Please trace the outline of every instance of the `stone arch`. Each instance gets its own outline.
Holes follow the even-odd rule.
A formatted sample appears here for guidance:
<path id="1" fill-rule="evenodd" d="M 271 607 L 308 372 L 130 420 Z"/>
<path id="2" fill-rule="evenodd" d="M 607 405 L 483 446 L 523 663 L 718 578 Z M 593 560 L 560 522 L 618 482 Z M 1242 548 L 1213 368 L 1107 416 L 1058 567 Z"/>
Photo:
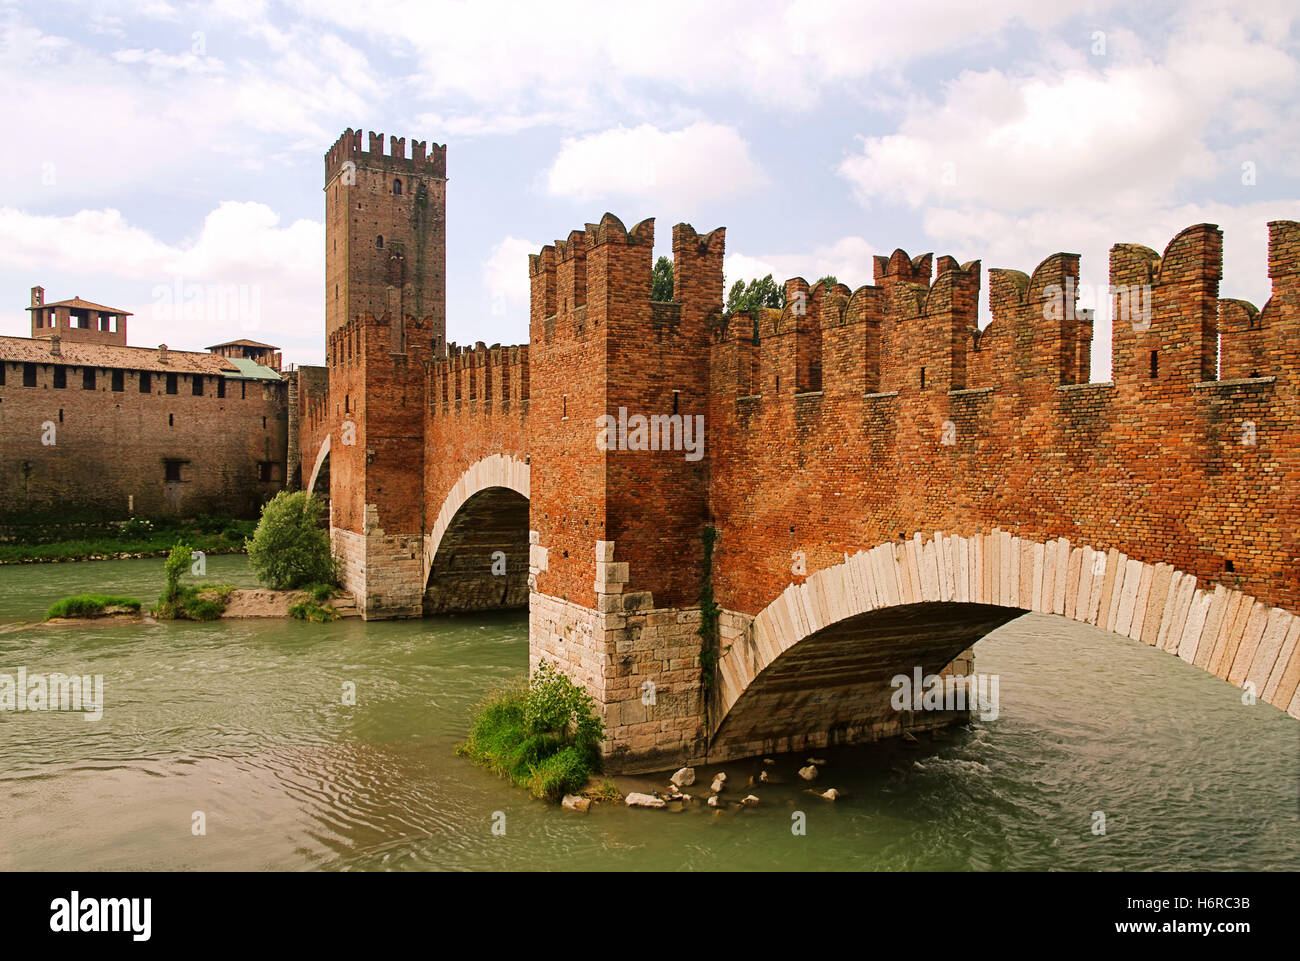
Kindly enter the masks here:
<path id="1" fill-rule="evenodd" d="M 530 494 L 530 468 L 527 462 L 506 454 L 496 454 L 476 462 L 460 476 L 445 497 L 431 531 L 425 536 L 423 573 L 426 590 L 426 613 L 505 606 L 521 606 L 527 600 L 528 506 Z M 496 545 L 510 553 L 508 581 L 498 582 L 492 580 L 487 559 L 480 565 L 489 579 L 472 578 L 479 587 L 492 588 L 486 593 L 475 589 L 475 584 L 462 584 L 454 593 L 461 595 L 461 600 L 453 609 L 436 601 L 430 606 L 435 578 L 446 575 L 465 576 L 463 556 L 476 550 L 483 551 Z M 499 585 L 513 599 L 509 604 L 493 593 Z M 494 537 L 499 540 L 508 535 L 510 543 L 493 544 Z"/>
<path id="2" fill-rule="evenodd" d="M 327 433 L 317 454 L 311 473 L 309 481 L 304 489 L 309 493 L 314 493 L 318 480 L 329 458 L 331 443 L 331 435 Z M 329 493 L 328 487 L 324 492 L 324 496 L 328 499 Z M 329 472 L 326 470 L 326 478 Z"/>
<path id="3" fill-rule="evenodd" d="M 935 672 L 992 630 L 1028 612 L 1052 614 L 1087 623 L 1164 650 L 1241 688 L 1252 684 L 1257 697 L 1300 719 L 1300 616 L 1219 584 L 1198 589 L 1196 578 L 1165 564 L 1148 564 L 1113 550 L 1103 552 L 1062 538 L 1043 543 L 996 531 L 967 537 L 939 533 L 881 544 L 813 574 L 802 584 L 791 586 L 750 620 L 733 621 L 723 639 L 725 652 L 719 663 L 711 740 L 736 741 L 738 709 L 756 717 L 773 705 L 744 706 L 760 694 L 790 707 L 797 694 L 795 683 L 810 684 L 819 669 L 839 683 L 850 666 L 864 676 L 872 669 L 859 655 L 867 646 L 900 638 L 925 639 Z M 840 661 L 821 667 L 809 654 L 819 647 Z M 840 725 L 846 739 L 862 733 Z M 826 691 L 805 691 L 826 701 Z M 857 727 L 877 727 L 869 717 Z M 758 750 L 783 749 L 766 742 Z M 851 666 L 844 658 L 859 657 Z"/>

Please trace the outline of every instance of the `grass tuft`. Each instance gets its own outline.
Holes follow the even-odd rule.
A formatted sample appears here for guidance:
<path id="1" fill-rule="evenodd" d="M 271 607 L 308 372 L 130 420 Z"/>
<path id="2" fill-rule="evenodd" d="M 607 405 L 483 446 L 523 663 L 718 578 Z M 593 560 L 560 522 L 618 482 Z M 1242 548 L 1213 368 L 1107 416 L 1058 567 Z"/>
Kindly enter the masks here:
<path id="1" fill-rule="evenodd" d="M 142 605 L 139 600 L 127 597 L 96 594 L 83 594 L 63 598 L 50 607 L 46 614 L 46 619 L 61 618 L 92 617 L 101 615 L 106 608 L 113 607 L 125 608 L 137 613 Z"/>

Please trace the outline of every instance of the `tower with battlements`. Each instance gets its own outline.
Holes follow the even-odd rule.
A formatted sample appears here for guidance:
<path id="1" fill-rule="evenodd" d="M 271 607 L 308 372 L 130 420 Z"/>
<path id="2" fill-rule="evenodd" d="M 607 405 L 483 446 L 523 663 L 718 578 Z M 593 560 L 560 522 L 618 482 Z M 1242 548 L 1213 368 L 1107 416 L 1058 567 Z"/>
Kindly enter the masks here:
<path id="1" fill-rule="evenodd" d="M 445 146 L 412 140 L 408 156 L 406 138 L 393 137 L 385 153 L 383 134 L 369 133 L 368 149 L 362 149 L 362 132 L 348 129 L 325 155 L 327 344 L 329 379 L 331 534 L 343 586 L 357 597 L 368 618 L 420 615 L 423 591 L 424 384 L 426 362 L 445 353 Z"/>

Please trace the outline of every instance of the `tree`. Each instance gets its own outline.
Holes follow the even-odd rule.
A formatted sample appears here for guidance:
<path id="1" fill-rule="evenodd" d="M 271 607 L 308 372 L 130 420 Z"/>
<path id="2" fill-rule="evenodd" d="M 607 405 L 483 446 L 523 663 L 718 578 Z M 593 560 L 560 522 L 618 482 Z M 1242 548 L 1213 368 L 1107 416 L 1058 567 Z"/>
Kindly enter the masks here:
<path id="1" fill-rule="evenodd" d="M 324 505 L 319 499 L 304 491 L 293 492 L 281 491 L 265 505 L 254 535 L 247 543 L 250 567 L 261 582 L 275 589 L 293 589 L 312 584 L 334 583 L 336 574 L 328 532 L 319 524 Z"/>
<path id="2" fill-rule="evenodd" d="M 652 283 L 651 300 L 657 302 L 671 302 L 674 298 L 673 262 L 666 256 L 660 256 L 654 266 L 652 273 Z"/>
<path id="3" fill-rule="evenodd" d="M 813 292 L 818 285 L 825 284 L 827 294 L 839 283 L 837 278 L 833 275 L 826 275 L 817 280 L 813 285 Z"/>
<path id="4" fill-rule="evenodd" d="M 773 276 L 769 274 L 763 278 L 750 280 L 748 284 L 738 280 L 732 287 L 728 295 L 725 311 L 730 314 L 755 310 L 762 307 L 781 308 L 785 305 L 785 289 L 774 281 Z"/>

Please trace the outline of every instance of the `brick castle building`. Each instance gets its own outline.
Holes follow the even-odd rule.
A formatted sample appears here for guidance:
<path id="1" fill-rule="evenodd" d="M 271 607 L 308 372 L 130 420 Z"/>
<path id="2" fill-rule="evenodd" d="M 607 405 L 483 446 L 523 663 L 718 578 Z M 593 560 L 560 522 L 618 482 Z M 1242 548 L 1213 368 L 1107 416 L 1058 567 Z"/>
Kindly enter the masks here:
<path id="1" fill-rule="evenodd" d="M 48 303 L 40 286 L 31 290 L 31 337 L 0 337 L 0 520 L 20 522 L 77 518 L 116 519 L 132 516 L 219 514 L 255 517 L 261 503 L 286 485 L 290 427 L 288 381 L 297 374 L 281 375 L 278 349 L 251 341 L 234 341 L 199 352 L 127 346 L 127 312 L 79 298 Z"/>

